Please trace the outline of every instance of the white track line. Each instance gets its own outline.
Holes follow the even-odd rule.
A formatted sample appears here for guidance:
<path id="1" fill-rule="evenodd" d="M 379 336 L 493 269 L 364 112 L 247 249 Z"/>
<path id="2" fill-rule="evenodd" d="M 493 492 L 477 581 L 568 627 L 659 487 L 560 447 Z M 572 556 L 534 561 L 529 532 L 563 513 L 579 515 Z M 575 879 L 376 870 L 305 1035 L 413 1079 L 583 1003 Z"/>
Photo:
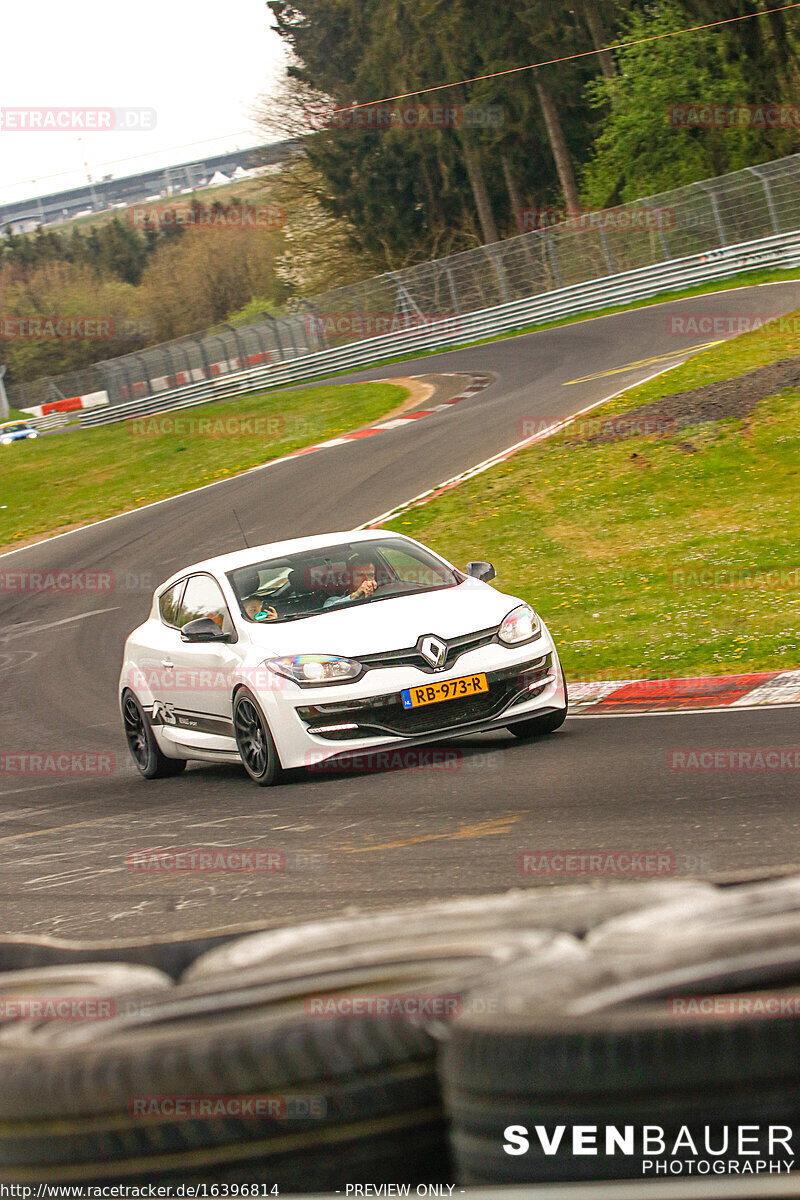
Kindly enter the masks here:
<path id="1" fill-rule="evenodd" d="M 37 634 L 53 628 L 82 620 L 114 611 L 119 611 L 120 606 L 94 610 L 47 624 L 31 627 L 26 624 L 23 629 L 15 630 L 12 625 L 3 636 L 3 640 L 9 640 L 17 636 Z M 55 595 L 59 593 L 53 589 L 49 591 L 43 591 L 35 594 L 42 595 Z M 14 593 L 6 593 L 12 595 Z"/>
<path id="2" fill-rule="evenodd" d="M 681 365 L 690 358 L 691 354 L 679 361 L 672 363 L 641 379 L 627 384 L 599 400 L 541 431 L 515 444 L 404 502 L 398 506 L 364 522 L 355 528 L 362 529 L 377 526 L 434 497 L 444 490 L 448 490 L 499 464 L 520 451 L 540 441 L 548 439 L 582 416 L 605 404 L 629 389 L 640 386 Z"/>
<path id="3" fill-rule="evenodd" d="M 78 528 L 44 538 L 30 544 L 0 553 L 0 559 L 61 539 L 86 530 L 95 528 L 140 512 L 169 503 L 181 498 L 201 492 L 228 482 L 232 479 L 241 479 L 252 473 L 266 469 L 300 456 L 299 454 L 295 453 L 277 459 L 274 459 L 224 479 L 216 480 L 208 484 L 179 493 L 103 519 L 80 526 Z M 700 295 L 709 296 L 742 290 L 748 290 L 756 287 L 779 286 L 799 282 L 794 280 L 780 280 L 758 285 L 742 285 L 736 288 L 728 289 L 722 289 L 712 292 L 705 292 L 693 297 L 684 297 L 683 300 L 699 299 Z M 631 312 L 636 312 L 640 309 L 631 309 L 596 317 L 577 318 L 579 319 L 557 328 L 564 328 L 571 324 L 583 324 L 593 321 L 611 320 L 615 318 L 624 316 Z M 682 302 L 682 300 L 663 300 L 651 305 L 642 305 L 641 308 L 654 308 Z M 380 517 L 355 527 L 359 529 L 375 524 L 378 520 L 387 519 L 386 514 Z M 613 398 L 626 388 L 623 388 L 597 403 L 603 403 Z M 520 332 L 514 336 L 530 336 L 536 333 L 535 329 L 524 333 Z M 521 443 L 516 447 L 512 447 L 511 452 L 522 447 L 525 443 Z M 469 348 L 472 344 L 468 344 L 453 350 Z M 582 411 L 587 412 L 597 406 L 593 405 Z M 664 372 L 659 372 L 647 379 L 654 378 Z M 480 469 L 487 469 L 486 465 L 479 464 Z M 490 343 L 474 343 L 478 345 L 490 345 Z M 552 331 L 548 329 L 540 331 L 546 333 Z M 445 353 L 449 351 L 438 351 L 434 353 Z M 478 468 L 474 468 L 474 473 L 478 473 Z M 420 494 L 427 497 L 428 492 Z M 317 386 L 312 383 L 307 386 Z M 639 382 L 648 382 L 646 379 Z M 413 500 L 407 503 L 412 504 Z M 582 414 L 578 413 L 576 417 Z"/>

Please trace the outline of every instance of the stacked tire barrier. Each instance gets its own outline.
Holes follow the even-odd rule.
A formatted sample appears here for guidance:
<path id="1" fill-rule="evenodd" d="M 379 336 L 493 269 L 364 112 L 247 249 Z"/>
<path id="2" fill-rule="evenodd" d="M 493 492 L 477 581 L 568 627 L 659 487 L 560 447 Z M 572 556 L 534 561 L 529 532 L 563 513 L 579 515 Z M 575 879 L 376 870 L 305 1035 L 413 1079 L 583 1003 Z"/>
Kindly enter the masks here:
<path id="1" fill-rule="evenodd" d="M 706 1126 L 791 1125 L 800 1117 L 800 1024 L 785 1009 L 800 975 L 800 878 L 726 888 L 688 881 L 533 889 L 231 936 L 102 947 L 17 938 L 0 941 L 0 1184 L 216 1183 L 277 1185 L 282 1192 L 343 1191 L 348 1184 L 521 1183 L 642 1176 L 642 1151 L 625 1129 L 659 1125 L 688 1161 Z M 615 1153 L 574 1152 L 590 1127 L 622 1129 Z M 731 1144 L 725 1160 L 746 1155 Z"/>

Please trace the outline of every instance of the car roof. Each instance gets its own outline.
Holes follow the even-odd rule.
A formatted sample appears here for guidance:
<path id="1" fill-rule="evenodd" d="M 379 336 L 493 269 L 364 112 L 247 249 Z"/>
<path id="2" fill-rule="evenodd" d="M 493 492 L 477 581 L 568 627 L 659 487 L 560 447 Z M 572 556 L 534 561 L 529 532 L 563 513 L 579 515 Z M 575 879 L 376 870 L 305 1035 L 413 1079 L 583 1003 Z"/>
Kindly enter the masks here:
<path id="1" fill-rule="evenodd" d="M 191 573 L 207 571 L 220 575 L 239 568 L 257 564 L 266 560 L 297 552 L 318 550 L 344 543 L 368 542 L 387 537 L 409 539 L 393 530 L 370 529 L 366 530 L 350 530 L 322 535 L 316 535 L 268 543 L 203 560 L 182 568 L 171 575 L 163 587 Z"/>
<path id="2" fill-rule="evenodd" d="M 0 423 L 0 429 L 22 426 L 30 426 L 30 421 L 26 418 L 18 418 L 16 420 Z"/>

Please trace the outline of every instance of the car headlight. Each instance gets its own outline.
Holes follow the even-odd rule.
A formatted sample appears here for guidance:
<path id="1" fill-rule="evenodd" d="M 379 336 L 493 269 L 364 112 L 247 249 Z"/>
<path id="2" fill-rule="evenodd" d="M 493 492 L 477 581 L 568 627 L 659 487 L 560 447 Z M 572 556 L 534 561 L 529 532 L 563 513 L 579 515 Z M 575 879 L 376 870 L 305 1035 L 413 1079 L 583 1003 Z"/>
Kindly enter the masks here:
<path id="1" fill-rule="evenodd" d="M 523 604 L 510 612 L 503 621 L 498 632 L 499 639 L 506 644 L 512 645 L 528 641 L 537 635 L 541 628 L 541 624 L 536 614 L 529 605 Z"/>
<path id="2" fill-rule="evenodd" d="M 362 665 L 357 661 L 338 656 L 305 654 L 284 657 L 268 661 L 266 665 L 274 673 L 288 678 L 299 684 L 310 685 L 330 683 L 355 679 L 362 673 Z"/>

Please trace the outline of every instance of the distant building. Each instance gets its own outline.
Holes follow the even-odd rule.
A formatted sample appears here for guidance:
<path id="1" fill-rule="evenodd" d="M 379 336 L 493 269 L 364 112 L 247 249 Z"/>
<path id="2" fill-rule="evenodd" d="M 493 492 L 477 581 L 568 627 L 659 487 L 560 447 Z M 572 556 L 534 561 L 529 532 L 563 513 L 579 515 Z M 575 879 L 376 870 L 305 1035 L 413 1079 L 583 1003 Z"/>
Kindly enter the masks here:
<path id="1" fill-rule="evenodd" d="M 10 225 L 15 233 L 30 232 L 39 226 L 54 225 L 73 218 L 111 210 L 177 193 L 186 193 L 207 185 L 216 174 L 241 179 L 245 171 L 286 161 L 295 143 L 287 140 L 115 179 L 106 177 L 101 181 L 23 201 L 0 205 L 0 235 L 5 234 Z"/>

